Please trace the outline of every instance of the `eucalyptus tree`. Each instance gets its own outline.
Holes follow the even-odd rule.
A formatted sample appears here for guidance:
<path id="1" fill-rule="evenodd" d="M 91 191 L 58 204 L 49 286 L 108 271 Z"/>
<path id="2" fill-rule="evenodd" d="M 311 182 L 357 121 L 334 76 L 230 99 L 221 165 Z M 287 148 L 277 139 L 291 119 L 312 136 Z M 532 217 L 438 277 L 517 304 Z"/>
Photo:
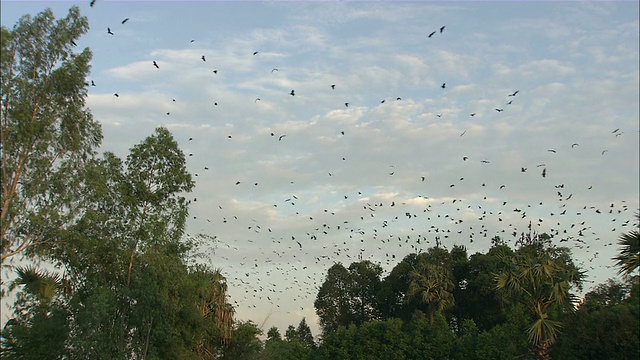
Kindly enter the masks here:
<path id="1" fill-rule="evenodd" d="M 0 138 L 1 180 L 2 184 L 0 222 L 0 258 L 2 265 L 9 266 L 14 255 L 33 258 L 46 251 L 55 239 L 51 233 L 74 223 L 82 210 L 82 198 L 77 185 L 86 162 L 93 158 L 102 138 L 101 127 L 85 106 L 87 94 L 86 78 L 90 69 L 91 52 L 88 48 L 75 52 L 76 40 L 89 29 L 87 18 L 81 15 L 78 6 L 73 6 L 66 17 L 56 20 L 50 8 L 34 16 L 24 15 L 11 30 L 2 26 L 0 38 L 1 53 L 0 70 Z"/>
<path id="2" fill-rule="evenodd" d="M 51 250 L 53 257 L 59 260 L 77 285 L 70 303 L 74 317 L 71 333 L 73 357 L 112 358 L 124 358 L 154 356 L 184 358 L 186 349 L 196 349 L 203 338 L 197 331 L 210 315 L 202 312 L 202 303 L 208 306 L 225 296 L 221 281 L 212 273 L 208 281 L 193 279 L 186 264 L 191 245 L 184 240 L 185 223 L 188 215 L 188 203 L 184 196 L 193 189 L 194 183 L 186 168 L 186 158 L 167 128 L 158 127 L 155 133 L 132 147 L 124 162 L 112 153 L 105 153 L 103 157 L 89 162 L 83 184 L 87 206 L 75 225 L 56 234 L 60 239 Z M 208 296 L 198 296 L 204 291 Z"/>

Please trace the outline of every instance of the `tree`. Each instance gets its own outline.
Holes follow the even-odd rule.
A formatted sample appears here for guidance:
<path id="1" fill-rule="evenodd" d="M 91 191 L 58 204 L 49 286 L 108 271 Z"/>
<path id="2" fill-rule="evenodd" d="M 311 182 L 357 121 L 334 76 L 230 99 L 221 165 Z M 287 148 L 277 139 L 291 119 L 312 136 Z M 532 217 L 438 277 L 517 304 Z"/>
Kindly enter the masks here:
<path id="1" fill-rule="evenodd" d="M 513 252 L 507 245 L 497 243 L 485 253 L 477 253 L 470 256 L 468 262 L 467 274 L 462 279 L 456 274 L 458 285 L 454 294 L 456 305 L 455 311 L 457 318 L 463 322 L 463 319 L 472 319 L 480 331 L 487 331 L 506 320 L 501 300 L 495 290 L 495 274 L 504 270 L 506 266 L 503 260 L 510 257 Z"/>
<path id="2" fill-rule="evenodd" d="M 631 295 L 630 286 L 610 279 L 606 282 L 598 285 L 591 291 L 586 294 L 583 302 L 575 313 L 569 314 L 564 321 L 564 331 L 560 335 L 552 353 L 554 358 L 573 360 L 574 359 L 635 359 L 640 358 L 640 302 Z"/>
<path id="3" fill-rule="evenodd" d="M 155 133 L 133 147 L 124 162 L 112 153 L 87 161 L 79 187 L 84 194 L 83 211 L 73 224 L 49 234 L 54 240 L 47 250 L 47 256 L 64 266 L 69 280 L 72 284 L 72 291 L 64 304 L 71 317 L 68 340 L 68 358 L 193 358 L 198 351 L 216 353 L 230 334 L 233 310 L 226 300 L 226 282 L 220 273 L 203 268 L 189 269 L 186 261 L 194 244 L 188 239 L 183 239 L 185 222 L 188 215 L 188 203 L 184 197 L 193 187 L 191 176 L 186 170 L 186 158 L 167 129 L 158 128 Z"/>
<path id="4" fill-rule="evenodd" d="M 407 320 L 413 317 L 417 311 L 425 310 L 424 305 L 429 318 L 429 322 L 433 323 L 435 313 L 451 309 L 455 303 L 453 295 L 454 289 L 459 285 L 454 277 L 454 264 L 466 263 L 466 249 L 455 247 L 450 254 L 446 249 L 435 247 L 424 253 L 408 255 L 397 267 L 400 271 L 394 275 L 401 283 L 395 286 L 397 294 L 391 298 L 397 301 L 402 298 L 402 307 L 399 314 Z M 390 276 L 395 274 L 395 267 Z"/>
<path id="5" fill-rule="evenodd" d="M 314 304 L 317 313 L 320 318 L 320 322 L 324 334 L 335 330 L 341 325 L 347 326 L 352 323 L 359 325 L 365 322 L 378 318 L 380 313 L 378 303 L 378 294 L 381 285 L 380 278 L 382 271 L 381 267 L 368 261 L 352 263 L 347 270 L 341 263 L 333 265 L 328 271 L 327 276 L 319 291 Z"/>
<path id="6" fill-rule="evenodd" d="M 267 341 L 271 340 L 274 341 L 282 341 L 281 335 L 278 328 L 274 326 L 273 326 L 268 330 L 267 335 Z"/>
<path id="7" fill-rule="evenodd" d="M 211 323 L 220 313 L 220 307 L 211 315 L 201 307 L 221 305 L 220 298 L 224 298 L 224 286 L 215 273 L 191 274 L 184 263 L 191 245 L 183 241 L 185 222 L 188 215 L 188 205 L 184 195 L 195 186 L 187 170 L 185 156 L 167 129 L 160 127 L 153 134 L 134 146 L 124 162 L 111 153 L 89 163 L 84 184 L 88 206 L 76 225 L 57 234 L 61 239 L 52 250 L 52 256 L 62 262 L 80 285 L 71 302 L 75 316 L 72 329 L 73 357 L 125 358 L 150 356 L 184 358 L 202 343 L 203 336 L 198 332 L 204 324 Z M 92 351 L 86 354 L 77 351 Z"/>
<path id="8" fill-rule="evenodd" d="M 450 329 L 445 317 L 439 313 L 435 313 L 433 323 L 417 312 L 413 319 L 406 324 L 405 335 L 408 339 L 406 354 L 406 359 L 450 359 L 455 345 L 455 335 Z"/>
<path id="9" fill-rule="evenodd" d="M 74 225 L 51 234 L 58 240 L 48 250 L 49 257 L 61 262 L 70 269 L 70 274 L 91 279 L 99 279 L 104 285 L 113 282 L 130 286 L 132 279 L 132 273 L 136 260 L 136 255 L 166 246 L 175 247 L 180 254 L 181 260 L 185 260 L 188 244 L 181 242 L 188 213 L 188 204 L 184 195 L 193 189 L 194 183 L 186 168 L 185 156 L 167 128 L 158 127 L 153 135 L 131 148 L 130 153 L 124 162 L 112 153 L 106 152 L 101 159 L 88 161 L 80 189 L 84 194 L 86 204 L 82 214 Z"/>
<path id="10" fill-rule="evenodd" d="M 551 319 L 554 310 L 573 310 L 575 297 L 570 292 L 572 285 L 580 286 L 583 275 L 573 264 L 570 258 L 568 249 L 548 247 L 548 236 L 534 234 L 523 242 L 523 246 L 512 256 L 503 260 L 509 267 L 495 276 L 496 282 L 496 288 L 505 300 L 513 299 L 522 302 L 532 315 L 534 320 L 527 332 L 530 343 L 534 346 L 537 359 L 549 359 L 549 354 L 562 325 L 559 321 Z"/>
<path id="11" fill-rule="evenodd" d="M 315 347 L 315 342 L 310 328 L 307 324 L 305 318 L 303 317 L 295 331 L 298 341 L 304 346 L 311 349 Z"/>
<path id="12" fill-rule="evenodd" d="M 79 7 L 73 6 L 66 17 L 55 21 L 52 10 L 48 9 L 33 17 L 27 15 L 22 17 L 12 30 L 1 27 L 0 104 L 0 153 L 2 174 L 0 259 L 2 265 L 8 266 L 13 256 L 35 257 L 50 246 L 53 240 L 51 233 L 74 223 L 82 211 L 82 197 L 77 186 L 85 163 L 93 157 L 102 137 L 101 128 L 85 107 L 87 92 L 85 81 L 90 69 L 91 52 L 87 47 L 79 53 L 72 52 L 75 41 L 89 29 L 87 18 L 80 15 Z"/>
<path id="13" fill-rule="evenodd" d="M 201 359 L 212 359 L 216 357 L 219 348 L 230 343 L 232 334 L 234 315 L 235 311 L 227 299 L 227 285 L 226 280 L 218 268 L 212 272 L 202 265 L 198 265 L 192 270 L 191 275 L 195 280 L 197 289 L 199 290 L 197 304 L 200 314 L 206 323 L 206 332 L 200 339 L 195 351 Z M 277 333 L 278 338 L 281 336 Z"/>
<path id="14" fill-rule="evenodd" d="M 270 328 L 267 334 L 267 340 L 265 341 L 263 353 L 263 358 L 274 360 L 298 360 L 308 358 L 312 348 L 307 347 L 301 343 L 300 338 L 296 329 L 293 325 L 289 325 L 286 332 L 285 341 L 282 340 L 279 330 L 275 327 Z"/>
<path id="15" fill-rule="evenodd" d="M 396 318 L 407 320 L 411 317 L 411 310 L 407 305 L 406 300 L 406 292 L 410 282 L 410 272 L 414 269 L 418 262 L 418 254 L 413 253 L 407 255 L 403 260 L 399 262 L 383 280 L 381 284 L 381 289 L 378 296 L 383 319 Z"/>
<path id="16" fill-rule="evenodd" d="M 10 285 L 10 291 L 19 286 L 24 286 L 24 291 L 37 298 L 39 306 L 46 308 L 53 302 L 55 297 L 64 291 L 68 290 L 69 284 L 58 274 L 47 271 L 39 270 L 34 266 L 17 266 L 16 270 L 18 277 Z"/>
<path id="17" fill-rule="evenodd" d="M 404 320 L 411 320 L 416 311 L 422 311 L 429 307 L 428 302 L 423 302 L 422 295 L 429 295 L 419 291 L 420 281 L 424 285 L 431 280 L 433 286 L 436 274 L 435 270 L 427 272 L 426 267 L 438 268 L 437 272 L 444 276 L 442 284 L 451 296 L 448 300 L 448 304 L 443 303 L 444 307 L 440 311 L 454 310 L 452 314 L 456 317 L 449 319 L 454 323 L 462 323 L 463 319 L 460 313 L 455 310 L 455 302 L 451 302 L 454 298 L 455 293 L 461 293 L 468 284 L 470 268 L 466 250 L 463 246 L 454 246 L 451 251 L 438 247 L 430 248 L 426 252 L 409 254 L 393 268 L 387 277 L 382 281 L 381 288 L 378 294 L 380 310 L 383 318 L 400 318 Z M 460 330 L 460 326 L 454 325 L 455 330 Z M 432 315 L 434 315 L 434 311 L 426 311 Z M 431 279 L 426 278 L 430 273 Z"/>
<path id="18" fill-rule="evenodd" d="M 68 284 L 57 274 L 47 271 L 39 270 L 32 266 L 16 267 L 18 278 L 10 284 L 10 289 L 17 287 L 22 287 L 22 291 L 18 293 L 15 303 L 15 316 L 8 321 L 2 331 L 2 339 L 0 349 L 0 357 L 10 359 L 14 358 L 45 359 L 59 357 L 64 353 L 65 349 L 64 343 L 68 333 L 68 315 L 61 303 L 62 296 L 68 289 Z"/>
<path id="19" fill-rule="evenodd" d="M 416 299 L 420 303 L 426 305 L 430 324 L 434 324 L 434 317 L 436 313 L 441 313 L 453 307 L 455 303 L 453 292 L 455 286 L 449 269 L 435 264 L 428 263 L 425 258 L 421 258 L 416 267 L 410 274 L 411 278 L 407 293 L 407 299 Z"/>
<path id="20" fill-rule="evenodd" d="M 370 320 L 379 319 L 380 313 L 378 303 L 378 295 L 381 285 L 380 277 L 382 273 L 382 268 L 377 264 L 366 260 L 353 263 L 349 266 L 350 284 L 349 292 L 352 312 L 354 316 L 355 325 L 359 325 Z"/>
<path id="21" fill-rule="evenodd" d="M 245 359 L 249 360 L 254 359 L 258 359 L 262 350 L 262 343 L 258 337 L 262 332 L 252 321 L 241 322 L 243 321 L 235 323 L 232 333 L 232 341 L 227 345 L 225 347 L 222 359 Z"/>
<path id="22" fill-rule="evenodd" d="M 478 334 L 476 344 L 474 356 L 472 358 L 480 360 L 502 360 L 525 359 L 531 359 L 529 345 L 526 333 L 530 323 L 530 318 L 525 308 L 520 304 L 515 304 L 504 310 L 506 321 L 498 324 L 489 329 Z"/>
<path id="23" fill-rule="evenodd" d="M 632 230 L 619 236 L 618 244 L 622 247 L 619 252 L 619 254 L 613 259 L 616 260 L 616 265 L 620 267 L 619 273 L 628 276 L 630 275 L 640 267 L 640 232 L 637 228 L 637 224 L 636 229 Z M 640 223 L 640 212 L 636 214 L 636 220 Z"/>
<path id="24" fill-rule="evenodd" d="M 286 341 L 291 342 L 295 341 L 298 338 L 296 329 L 293 325 L 289 325 L 287 328 L 287 330 L 285 332 L 285 337 Z"/>
<path id="25" fill-rule="evenodd" d="M 630 286 L 613 279 L 608 279 L 605 283 L 596 285 L 593 290 L 585 294 L 584 302 L 580 307 L 587 305 L 609 306 L 621 304 L 630 294 Z"/>
<path id="26" fill-rule="evenodd" d="M 127 276 L 127 286 L 130 282 L 135 253 L 147 246 L 165 245 L 183 236 L 188 210 L 185 198 L 179 194 L 193 190 L 194 183 L 190 175 L 186 170 L 184 153 L 180 149 L 170 133 L 166 128 L 161 127 L 156 129 L 156 134 L 146 138 L 144 142 L 133 147 L 127 159 L 127 178 L 130 192 L 127 197 L 133 197 L 134 203 L 130 210 L 137 221 L 133 224 L 135 231 L 133 244 L 131 244 Z"/>
<path id="27" fill-rule="evenodd" d="M 319 289 L 314 305 L 324 334 L 337 330 L 338 326 L 351 323 L 352 319 L 350 308 L 349 290 L 350 282 L 348 270 L 341 264 L 337 263 L 329 268 L 326 279 Z"/>

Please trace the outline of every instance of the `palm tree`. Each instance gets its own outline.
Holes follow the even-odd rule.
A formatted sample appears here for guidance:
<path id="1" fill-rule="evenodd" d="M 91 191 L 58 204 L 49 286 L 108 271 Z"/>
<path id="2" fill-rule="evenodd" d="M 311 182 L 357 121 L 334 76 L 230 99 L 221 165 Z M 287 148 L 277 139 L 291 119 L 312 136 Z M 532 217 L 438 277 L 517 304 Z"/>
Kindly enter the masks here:
<path id="1" fill-rule="evenodd" d="M 426 305 L 430 324 L 433 325 L 435 313 L 445 311 L 453 307 L 455 303 L 453 293 L 455 287 L 451 273 L 447 268 L 426 262 L 421 258 L 418 264 L 410 273 L 410 281 L 407 293 L 407 299 L 416 299 L 421 303 Z"/>
<path id="2" fill-rule="evenodd" d="M 573 310 L 575 297 L 570 293 L 571 285 L 580 283 L 584 273 L 577 270 L 573 265 L 568 263 L 561 257 L 552 257 L 548 251 L 523 251 L 508 258 L 502 258 L 508 266 L 507 270 L 496 275 L 496 288 L 505 300 L 510 298 L 522 300 L 535 319 L 528 329 L 528 340 L 533 346 L 537 358 L 541 360 L 547 360 L 562 324 L 550 318 L 550 309 L 555 308 Z"/>
<path id="3" fill-rule="evenodd" d="M 46 308 L 53 300 L 55 295 L 59 294 L 60 291 L 69 292 L 69 284 L 61 278 L 59 274 L 52 273 L 45 270 L 39 270 L 34 266 L 28 266 L 24 267 L 18 266 L 16 270 L 18 277 L 10 284 L 9 289 L 10 291 L 19 286 L 24 286 L 23 290 L 28 293 L 36 297 L 39 301 L 40 306 Z"/>
<path id="4" fill-rule="evenodd" d="M 9 283 L 9 292 L 21 286 L 21 294 L 15 302 L 14 317 L 7 321 L 0 334 L 0 358 L 61 358 L 64 352 L 64 345 L 68 332 L 67 312 L 63 307 L 56 303 L 61 296 L 70 292 L 70 284 L 58 274 L 44 270 L 40 270 L 33 266 L 16 266 L 17 278 Z"/>
<path id="5" fill-rule="evenodd" d="M 621 234 L 617 243 L 622 247 L 619 252 L 619 254 L 613 259 L 616 260 L 616 265 L 620 267 L 619 273 L 628 276 L 640 267 L 640 233 L 637 228 L 626 233 Z M 637 221 L 640 222 L 640 211 L 636 216 Z"/>
<path id="6" fill-rule="evenodd" d="M 233 319 L 235 311 L 232 305 L 227 302 L 227 284 L 225 278 L 218 269 L 212 272 L 207 270 L 201 269 L 199 275 L 203 276 L 199 305 L 200 313 L 203 318 L 211 320 L 219 332 L 218 336 L 219 340 L 222 344 L 229 344 L 231 340 L 231 335 L 233 327 Z M 216 342 L 209 338 L 205 338 L 200 341 L 196 351 L 200 358 L 212 359 L 215 358 L 217 345 Z"/>
<path id="7" fill-rule="evenodd" d="M 213 275 L 210 289 L 211 293 L 211 297 L 209 303 L 209 309 L 213 311 L 215 315 L 215 323 L 222 332 L 223 343 L 229 343 L 231 340 L 231 333 L 233 325 L 233 316 L 235 311 L 231 305 L 227 301 L 227 285 L 226 280 L 218 268 Z"/>

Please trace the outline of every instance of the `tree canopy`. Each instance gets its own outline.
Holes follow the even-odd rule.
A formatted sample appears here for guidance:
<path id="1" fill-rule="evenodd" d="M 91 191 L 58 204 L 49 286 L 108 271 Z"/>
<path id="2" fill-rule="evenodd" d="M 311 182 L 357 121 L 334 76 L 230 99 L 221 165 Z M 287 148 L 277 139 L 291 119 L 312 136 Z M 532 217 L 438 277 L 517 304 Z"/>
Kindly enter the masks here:
<path id="1" fill-rule="evenodd" d="M 0 103 L 0 152 L 2 175 L 1 214 L 1 241 L 0 245 L 2 265 L 8 265 L 11 258 L 17 255 L 32 258 L 48 247 L 53 240 L 51 234 L 73 224 L 82 211 L 82 197 L 78 187 L 84 165 L 94 157 L 96 148 L 102 140 L 101 126 L 85 107 L 87 92 L 85 81 L 90 69 L 91 52 L 87 47 L 78 53 L 74 52 L 73 43 L 89 29 L 87 18 L 81 15 L 78 6 L 73 6 L 65 18 L 55 20 L 52 10 L 48 9 L 34 16 L 24 15 L 11 30 L 3 26 L 1 30 Z"/>

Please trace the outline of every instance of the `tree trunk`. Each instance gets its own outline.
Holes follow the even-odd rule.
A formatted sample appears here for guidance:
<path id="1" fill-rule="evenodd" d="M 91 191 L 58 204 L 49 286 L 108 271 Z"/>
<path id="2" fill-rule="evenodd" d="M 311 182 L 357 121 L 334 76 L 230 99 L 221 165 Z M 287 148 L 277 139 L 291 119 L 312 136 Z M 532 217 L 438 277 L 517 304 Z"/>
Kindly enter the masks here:
<path id="1" fill-rule="evenodd" d="M 550 341 L 544 341 L 537 345 L 535 349 L 536 357 L 537 360 L 551 360 L 550 354 L 552 345 Z"/>

